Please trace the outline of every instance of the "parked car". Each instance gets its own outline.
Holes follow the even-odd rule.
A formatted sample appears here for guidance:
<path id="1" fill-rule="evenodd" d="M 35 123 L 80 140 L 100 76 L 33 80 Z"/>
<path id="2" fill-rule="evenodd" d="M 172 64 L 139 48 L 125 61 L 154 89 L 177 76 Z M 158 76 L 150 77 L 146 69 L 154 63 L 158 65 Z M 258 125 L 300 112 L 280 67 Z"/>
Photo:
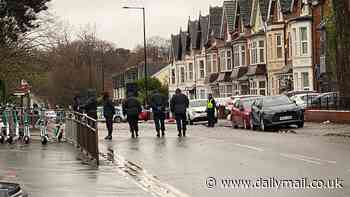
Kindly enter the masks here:
<path id="1" fill-rule="evenodd" d="M 122 108 L 121 106 L 115 106 L 115 112 L 116 112 L 113 118 L 113 121 L 116 123 L 125 122 L 126 120 L 126 116 L 123 115 Z M 97 115 L 98 121 L 102 121 L 101 122 L 105 121 L 105 119 L 103 115 L 103 106 L 102 108 L 101 106 L 97 108 Z"/>
<path id="2" fill-rule="evenodd" d="M 307 94 L 300 94 L 290 97 L 290 99 L 296 103 L 296 104 L 304 109 L 308 107 L 309 106 L 311 106 L 313 99 L 319 95 L 318 93 L 309 93 Z"/>
<path id="3" fill-rule="evenodd" d="M 0 196 L 9 197 L 28 197 L 28 193 L 27 195 L 21 188 L 19 184 L 14 183 L 10 183 L 0 182 Z"/>
<path id="4" fill-rule="evenodd" d="M 207 100 L 205 99 L 197 99 L 195 100 L 190 100 L 189 104 L 189 108 L 187 110 L 187 118 L 189 122 L 190 126 L 191 125 L 195 122 L 203 121 L 207 121 L 207 111 L 206 113 L 207 105 Z M 215 122 L 217 122 L 217 110 L 215 110 Z"/>
<path id="5" fill-rule="evenodd" d="M 262 97 L 254 101 L 252 105 L 250 122 L 250 126 L 253 130 L 260 127 L 260 130 L 265 131 L 267 127 L 297 125 L 299 129 L 304 126 L 304 111 L 301 107 L 297 105 L 286 96 L 284 95 L 277 96 L 270 96 Z"/>
<path id="6" fill-rule="evenodd" d="M 319 95 L 313 99 L 311 107 L 314 108 L 321 108 L 323 109 L 336 108 L 338 99 L 338 93 L 336 92 L 327 92 L 329 93 L 324 93 Z"/>
<path id="7" fill-rule="evenodd" d="M 317 93 L 316 91 L 306 90 L 299 90 L 297 91 L 292 91 L 284 92 L 283 94 L 289 97 L 290 97 L 301 94 L 306 94 Z"/>
<path id="8" fill-rule="evenodd" d="M 234 101 L 233 106 L 231 112 L 231 117 L 232 127 L 235 128 L 242 127 L 246 129 L 250 129 L 250 121 L 251 107 L 254 101 L 260 97 L 256 97 L 240 98 L 236 98 Z"/>
<path id="9" fill-rule="evenodd" d="M 49 111 L 45 111 L 45 117 L 52 120 L 56 120 L 57 116 L 56 112 L 52 110 L 47 110 Z"/>
<path id="10" fill-rule="evenodd" d="M 153 109 L 146 109 L 143 107 L 142 106 L 142 111 L 143 112 L 139 113 L 139 120 L 143 121 L 147 121 L 150 120 L 151 114 L 151 110 Z"/>

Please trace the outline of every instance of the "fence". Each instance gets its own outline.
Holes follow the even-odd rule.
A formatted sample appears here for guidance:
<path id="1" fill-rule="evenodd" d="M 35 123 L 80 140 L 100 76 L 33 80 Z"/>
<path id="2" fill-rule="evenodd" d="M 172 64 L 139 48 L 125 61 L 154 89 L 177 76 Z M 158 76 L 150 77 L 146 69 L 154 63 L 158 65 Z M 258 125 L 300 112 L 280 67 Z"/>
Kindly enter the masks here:
<path id="1" fill-rule="evenodd" d="M 350 98 L 348 97 L 339 97 L 335 95 L 330 95 L 328 96 L 320 97 L 317 99 L 315 99 L 311 97 L 307 97 L 307 109 L 320 110 L 336 110 L 349 111 L 350 109 Z"/>
<path id="2" fill-rule="evenodd" d="M 66 112 L 66 124 L 65 135 L 67 140 L 73 143 L 85 153 L 94 160 L 95 160 L 97 165 L 99 164 L 99 160 L 98 137 L 98 131 L 97 122 L 95 119 L 91 118 L 86 115 L 75 112 Z"/>

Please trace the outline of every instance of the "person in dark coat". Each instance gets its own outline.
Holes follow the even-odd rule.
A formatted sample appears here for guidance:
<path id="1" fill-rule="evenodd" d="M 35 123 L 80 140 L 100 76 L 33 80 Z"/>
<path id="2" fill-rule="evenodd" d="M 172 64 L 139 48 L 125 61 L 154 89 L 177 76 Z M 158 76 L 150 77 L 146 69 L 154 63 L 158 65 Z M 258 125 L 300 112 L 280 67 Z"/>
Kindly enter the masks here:
<path id="1" fill-rule="evenodd" d="M 103 114 L 105 118 L 106 122 L 106 126 L 108 131 L 108 135 L 105 138 L 105 140 L 112 140 L 113 124 L 113 118 L 115 113 L 115 109 L 113 104 L 109 97 L 109 94 L 107 93 L 106 92 L 103 96 Z"/>
<path id="2" fill-rule="evenodd" d="M 156 129 L 157 133 L 157 137 L 160 137 L 160 131 L 162 132 L 162 136 L 166 135 L 165 134 L 165 109 L 167 105 L 167 98 L 164 96 L 160 94 L 158 90 L 155 90 L 151 98 L 151 106 Z"/>
<path id="3" fill-rule="evenodd" d="M 216 104 L 215 100 L 212 95 L 213 94 L 209 94 L 208 97 L 207 103 L 207 107 L 206 112 L 207 110 L 208 127 L 214 127 L 215 121 L 215 112 Z"/>
<path id="4" fill-rule="evenodd" d="M 187 128 L 186 129 L 187 120 L 186 113 L 187 109 L 189 106 L 189 100 L 187 96 L 182 93 L 180 89 L 176 89 L 175 94 L 172 98 L 170 102 L 170 105 L 171 111 L 175 116 L 176 121 L 177 125 L 178 132 L 179 132 L 178 136 L 180 137 L 183 136 L 181 135 L 186 136 L 186 132 Z"/>
<path id="5" fill-rule="evenodd" d="M 139 118 L 138 117 L 142 110 L 141 105 L 141 104 L 137 99 L 137 98 L 132 95 L 134 94 L 129 94 L 127 99 L 124 102 L 122 107 L 123 109 L 123 114 L 127 116 L 127 120 L 129 124 L 131 135 L 132 138 L 138 137 L 138 133 L 139 129 L 138 126 L 138 122 Z"/>

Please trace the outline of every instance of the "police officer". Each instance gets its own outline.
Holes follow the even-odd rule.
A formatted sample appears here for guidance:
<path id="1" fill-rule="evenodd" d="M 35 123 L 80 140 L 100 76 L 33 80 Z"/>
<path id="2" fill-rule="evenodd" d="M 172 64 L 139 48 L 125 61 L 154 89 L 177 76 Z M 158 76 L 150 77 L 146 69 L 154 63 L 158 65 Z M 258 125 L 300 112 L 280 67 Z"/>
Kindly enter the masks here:
<path id="1" fill-rule="evenodd" d="M 139 132 L 138 124 L 138 117 L 142 110 L 141 105 L 141 104 L 134 95 L 135 94 L 130 93 L 129 92 L 128 97 L 124 102 L 122 108 L 123 106 L 123 114 L 126 115 L 127 115 L 127 120 L 129 124 L 131 135 L 132 138 L 138 137 L 138 130 Z"/>
<path id="2" fill-rule="evenodd" d="M 157 137 L 160 137 L 160 129 L 163 137 L 165 134 L 165 109 L 167 105 L 167 98 L 164 96 L 160 94 L 158 90 L 155 90 L 151 98 L 151 106 L 157 134 Z"/>
<path id="3" fill-rule="evenodd" d="M 176 89 L 175 94 L 172 98 L 170 102 L 171 103 L 170 105 L 171 111 L 175 116 L 176 121 L 177 125 L 178 132 L 179 132 L 178 136 L 180 137 L 183 135 L 185 138 L 187 127 L 186 129 L 187 120 L 186 115 L 186 111 L 189 106 L 189 100 L 187 96 L 182 93 L 180 89 Z"/>
<path id="4" fill-rule="evenodd" d="M 207 103 L 207 108 L 206 112 L 207 111 L 208 127 L 214 127 L 215 121 L 215 113 L 216 103 L 211 93 L 210 95 L 209 93 Z"/>
<path id="5" fill-rule="evenodd" d="M 113 117 L 115 113 L 115 109 L 113 104 L 109 97 L 109 95 L 106 91 L 106 93 L 104 93 L 103 98 L 104 105 L 103 106 L 103 114 L 105 118 L 106 122 L 106 126 L 108 131 L 108 135 L 105 138 L 105 140 L 112 140 L 113 124 Z"/>

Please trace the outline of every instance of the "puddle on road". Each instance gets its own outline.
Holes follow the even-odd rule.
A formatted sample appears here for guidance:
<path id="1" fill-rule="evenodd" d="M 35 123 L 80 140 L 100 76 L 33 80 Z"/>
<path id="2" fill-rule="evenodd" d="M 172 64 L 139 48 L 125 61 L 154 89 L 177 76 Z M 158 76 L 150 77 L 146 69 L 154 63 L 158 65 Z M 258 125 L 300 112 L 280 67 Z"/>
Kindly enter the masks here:
<path id="1" fill-rule="evenodd" d="M 101 153 L 100 154 L 104 160 L 107 165 L 114 166 L 118 173 L 123 174 L 126 178 L 130 178 L 140 187 L 154 196 L 159 197 L 188 197 L 190 196 L 169 185 L 160 181 L 157 177 L 153 176 L 140 166 L 130 161 L 128 161 L 120 155 L 115 154 L 112 149 L 106 149 L 107 154 Z"/>

